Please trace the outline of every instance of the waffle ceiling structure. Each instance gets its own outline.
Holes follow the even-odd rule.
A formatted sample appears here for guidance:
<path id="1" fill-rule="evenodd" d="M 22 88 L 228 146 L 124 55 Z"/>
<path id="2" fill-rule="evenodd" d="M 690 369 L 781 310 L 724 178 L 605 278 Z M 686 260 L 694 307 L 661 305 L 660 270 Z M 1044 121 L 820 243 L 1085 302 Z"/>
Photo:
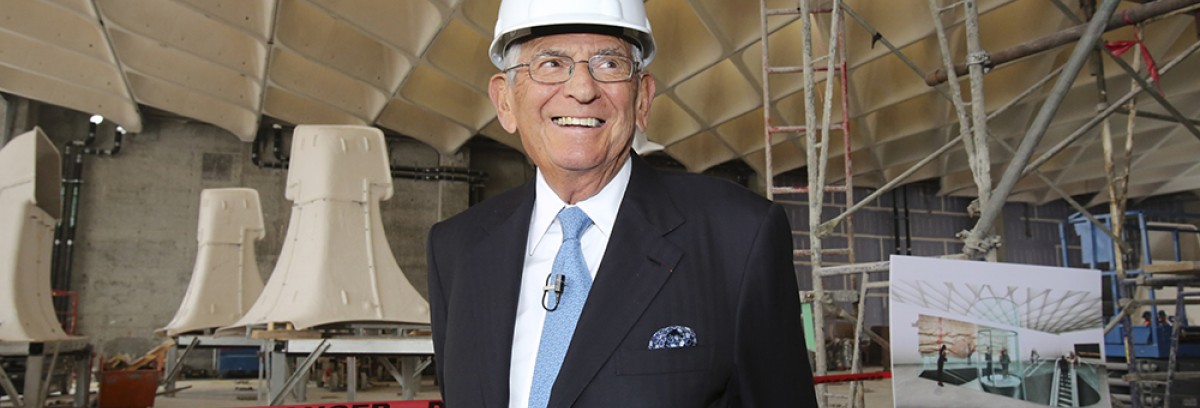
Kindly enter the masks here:
<path id="1" fill-rule="evenodd" d="M 1058 288 L 1053 289 L 953 282 L 933 282 L 922 280 L 905 280 L 893 282 L 891 292 L 894 301 L 964 316 L 970 316 L 987 321 L 1056 334 L 1102 327 L 1103 321 L 1100 316 L 1101 297 L 1098 292 L 1080 291 Z"/>
<path id="2" fill-rule="evenodd" d="M 159 110 L 215 125 L 246 142 L 253 140 L 264 118 L 295 124 L 340 124 L 373 125 L 415 138 L 446 154 L 457 151 L 472 137 L 485 136 L 520 150 L 519 138 L 499 127 L 486 93 L 487 79 L 495 72 L 486 55 L 499 0 L 5 0 L 0 15 L 0 91 L 107 117 L 134 133 L 141 130 L 146 112 Z M 646 6 L 661 53 L 649 68 L 659 83 L 646 136 L 693 172 L 738 159 L 762 174 L 765 165 L 760 5 L 754 0 L 646 0 Z M 953 106 L 854 21 L 846 18 L 852 170 L 856 186 L 880 186 L 958 134 Z M 1133 124 L 1135 142 L 1130 196 L 1139 197 L 1200 189 L 1200 140 L 1177 123 L 1139 117 Z M 927 1 L 846 0 L 847 4 L 927 73 L 941 66 L 937 38 Z M 1049 0 L 980 0 L 982 46 L 991 52 L 1004 49 L 1077 25 Z M 1041 168 L 1048 178 L 1072 195 L 1104 190 L 1104 173 L 1098 129 Z M 1071 44 L 994 68 L 985 78 L 985 105 L 992 111 L 1067 61 Z M 1045 151 L 1094 115 L 1098 101 L 1094 78 L 1085 70 L 1079 77 L 1038 150 Z M 1183 13 L 1148 24 L 1143 37 L 1150 54 L 1162 64 L 1197 40 L 1196 17 Z M 1188 118 L 1200 117 L 1200 57 L 1191 57 L 1162 78 L 1161 90 Z M 921 169 L 912 180 L 939 179 L 944 194 L 974 196 L 975 188 L 961 146 Z M 801 75 L 771 75 L 769 110 L 774 125 L 804 125 Z M 1052 82 L 989 123 L 990 133 L 1016 147 L 1049 92 Z M 771 65 L 801 64 L 801 21 L 793 16 L 768 19 Z M 771 141 L 776 174 L 806 166 L 803 136 L 779 134 Z M 942 14 L 956 62 L 964 61 L 966 45 L 961 8 Z M 1010 200 L 1042 202 L 1059 198 L 1041 180 L 1030 177 L 1019 182 Z M 1128 76 L 1109 60 L 1104 67 L 1111 99 L 1130 89 Z M 829 163 L 831 183 L 844 178 L 841 134 L 835 131 Z M 828 48 L 829 15 L 814 15 L 817 53 Z M 994 142 L 990 150 L 995 181 L 1012 155 Z M 1134 39 L 1132 28 L 1107 32 L 1105 41 Z M 1138 110 L 1166 114 L 1152 99 L 1142 96 Z M 1116 137 L 1125 135 L 1124 115 L 1110 119 Z M 768 7 L 796 7 L 796 0 L 767 0 Z M 1060 1 L 1078 14 L 1076 1 Z M 1141 4 L 1124 1 L 1118 12 Z"/>

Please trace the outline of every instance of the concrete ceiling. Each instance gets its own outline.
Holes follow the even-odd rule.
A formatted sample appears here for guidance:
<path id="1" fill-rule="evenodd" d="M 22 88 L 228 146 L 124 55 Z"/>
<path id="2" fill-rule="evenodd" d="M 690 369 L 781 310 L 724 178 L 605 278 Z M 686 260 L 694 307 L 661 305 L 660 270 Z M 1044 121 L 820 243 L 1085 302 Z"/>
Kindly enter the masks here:
<path id="1" fill-rule="evenodd" d="M 264 115 L 287 123 L 376 125 L 417 139 L 447 154 L 479 134 L 521 150 L 518 137 L 499 127 L 486 93 L 486 80 L 495 70 L 486 55 L 499 0 L 5 0 L 0 16 L 0 91 L 104 116 L 137 133 L 147 106 L 216 125 L 245 141 L 253 140 Z M 699 171 L 737 159 L 761 173 L 764 163 L 762 78 L 759 4 L 749 0 L 646 0 L 646 5 L 661 52 L 650 68 L 659 83 L 647 136 L 691 171 Z M 853 170 L 857 186 L 879 186 L 958 134 L 953 107 L 852 19 L 846 18 Z M 1177 123 L 1137 118 L 1130 195 L 1140 197 L 1200 188 L 1200 140 Z M 849 5 L 926 72 L 942 66 L 927 2 L 846 0 Z M 985 50 L 1001 50 L 1076 25 L 1048 0 L 980 0 L 982 43 Z M 1079 194 L 1105 190 L 1098 129 L 1044 166 L 1044 173 L 1068 193 Z M 1073 47 L 1064 46 L 996 68 L 986 76 L 986 105 L 992 111 L 1064 63 Z M 1095 80 L 1085 71 L 1074 85 L 1039 151 L 1064 138 L 1095 114 Z M 1197 40 L 1195 17 L 1181 14 L 1148 25 L 1144 37 L 1150 52 L 1162 64 Z M 1200 57 L 1192 57 L 1163 77 L 1162 90 L 1186 116 L 1200 118 Z M 975 195 L 964 151 L 958 147 L 918 172 L 914 179 L 940 178 L 944 194 Z M 803 125 L 803 95 L 800 75 L 771 77 L 772 124 Z M 990 122 L 990 132 L 1016 147 L 1050 88 L 1048 84 L 1027 100 Z M 800 21 L 794 17 L 769 18 L 771 65 L 800 64 Z M 777 173 L 805 166 L 803 136 L 775 137 L 772 155 Z M 1033 177 L 1018 183 L 1011 200 L 1045 202 L 1059 197 Z M 957 62 L 967 53 L 960 11 L 943 14 Z M 1113 100 L 1129 89 L 1129 79 L 1109 60 L 1104 68 Z M 841 134 L 835 135 L 829 180 L 842 179 Z M 1011 154 L 992 144 L 993 179 L 998 179 Z M 1106 33 L 1106 41 L 1133 39 L 1133 30 L 1126 28 Z M 1150 98 L 1141 97 L 1138 110 L 1167 113 Z M 816 31 L 828 33 L 829 15 L 816 15 Z M 1124 116 L 1111 119 L 1115 135 L 1124 136 Z M 767 0 L 768 7 L 795 7 L 797 0 Z M 815 42 L 818 53 L 827 45 L 822 33 Z M 1122 10 L 1140 5 L 1126 1 Z"/>

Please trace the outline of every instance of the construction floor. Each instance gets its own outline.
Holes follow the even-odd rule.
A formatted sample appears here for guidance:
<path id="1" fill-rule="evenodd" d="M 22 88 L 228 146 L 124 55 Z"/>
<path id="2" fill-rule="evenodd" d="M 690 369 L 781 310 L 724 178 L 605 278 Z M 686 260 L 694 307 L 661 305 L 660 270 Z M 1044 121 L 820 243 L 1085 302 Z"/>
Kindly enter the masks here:
<path id="1" fill-rule="evenodd" d="M 154 407 L 177 408 L 242 407 L 262 406 L 267 404 L 258 402 L 257 398 L 260 388 L 257 380 L 200 379 L 179 381 L 176 385 L 180 388 L 191 387 L 180 392 L 174 397 L 158 396 Z M 401 399 L 401 388 L 394 383 L 380 383 L 358 392 L 354 401 L 395 401 Z M 301 402 L 291 398 L 285 401 L 283 405 L 332 403 L 337 402 L 349 402 L 345 391 L 335 392 L 309 384 L 306 401 Z M 430 378 L 422 383 L 422 388 L 415 399 L 440 399 L 440 393 Z"/>
<path id="2" fill-rule="evenodd" d="M 177 387 L 192 387 L 178 393 L 175 397 L 158 396 L 155 407 L 168 408 L 201 408 L 262 406 L 256 399 L 259 389 L 257 380 L 204 379 L 178 381 Z M 891 381 L 866 381 L 865 395 L 866 407 L 871 408 L 893 407 Z M 369 389 L 358 391 L 356 401 L 394 401 L 400 399 L 400 387 L 392 383 L 386 384 L 375 384 Z M 347 402 L 346 392 L 333 392 L 310 384 L 307 390 L 307 401 L 301 402 L 290 399 L 284 404 L 311 404 Z M 847 400 L 843 396 L 848 393 L 849 386 L 845 384 L 836 384 L 828 386 L 831 406 L 847 406 Z M 430 379 L 425 379 L 416 399 L 440 399 L 440 392 Z"/>

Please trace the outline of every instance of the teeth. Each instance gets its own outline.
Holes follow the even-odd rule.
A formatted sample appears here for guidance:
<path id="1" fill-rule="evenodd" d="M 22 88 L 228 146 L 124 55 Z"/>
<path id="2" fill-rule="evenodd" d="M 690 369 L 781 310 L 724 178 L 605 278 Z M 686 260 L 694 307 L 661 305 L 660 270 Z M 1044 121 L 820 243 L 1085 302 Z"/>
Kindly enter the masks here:
<path id="1" fill-rule="evenodd" d="M 553 122 L 561 126 L 570 126 L 599 127 L 603 122 L 597 118 L 559 117 L 553 119 Z"/>

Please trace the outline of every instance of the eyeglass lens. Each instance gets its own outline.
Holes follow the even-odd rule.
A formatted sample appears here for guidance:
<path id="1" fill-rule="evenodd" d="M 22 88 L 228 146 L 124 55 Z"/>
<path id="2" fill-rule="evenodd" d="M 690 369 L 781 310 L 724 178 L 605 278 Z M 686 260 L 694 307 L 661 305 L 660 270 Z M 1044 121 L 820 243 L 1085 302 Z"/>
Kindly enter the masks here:
<path id="1" fill-rule="evenodd" d="M 561 83 L 570 79 L 576 64 L 583 61 L 575 61 L 571 58 L 555 56 L 541 56 L 530 62 L 529 71 L 532 79 L 544 83 Z M 595 80 L 601 82 L 615 82 L 624 81 L 632 77 L 633 63 L 629 58 L 617 55 L 596 55 L 587 60 L 589 71 Z"/>

